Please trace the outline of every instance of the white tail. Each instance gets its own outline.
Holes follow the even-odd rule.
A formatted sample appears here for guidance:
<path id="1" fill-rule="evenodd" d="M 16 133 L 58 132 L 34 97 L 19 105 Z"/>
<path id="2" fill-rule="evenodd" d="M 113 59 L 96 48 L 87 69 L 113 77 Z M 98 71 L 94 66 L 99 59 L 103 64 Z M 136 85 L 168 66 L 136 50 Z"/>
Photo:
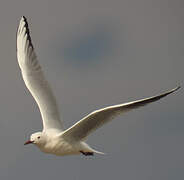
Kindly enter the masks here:
<path id="1" fill-rule="evenodd" d="M 105 155 L 105 153 L 98 151 L 90 147 L 87 143 L 83 142 L 81 142 L 83 146 L 84 150 L 83 148 L 84 152 L 91 152 L 99 154 L 101 154 Z"/>
<path id="2" fill-rule="evenodd" d="M 99 152 L 101 151 L 97 151 L 93 149 L 92 149 L 94 153 L 105 155 L 107 153 Z"/>

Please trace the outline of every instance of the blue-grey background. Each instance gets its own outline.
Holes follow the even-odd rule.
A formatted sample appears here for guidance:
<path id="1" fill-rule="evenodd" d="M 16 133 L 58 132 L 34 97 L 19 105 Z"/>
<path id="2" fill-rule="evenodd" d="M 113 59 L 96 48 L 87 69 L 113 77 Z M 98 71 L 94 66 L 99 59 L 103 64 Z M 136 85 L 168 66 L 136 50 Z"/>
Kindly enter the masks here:
<path id="1" fill-rule="evenodd" d="M 41 130 L 42 126 L 39 111 L 33 99 L 25 87 L 16 58 L 16 30 L 21 16 L 25 15 L 28 19 L 32 37 L 39 61 L 42 65 L 48 80 L 51 84 L 58 101 L 65 127 L 68 127 L 92 111 L 106 106 L 129 101 L 153 95 L 175 87 L 178 83 L 183 87 L 184 70 L 184 2 L 180 0 L 61 0 L 32 0 L 28 1 L 22 0 L 0 0 L 0 113 L 0 179 L 7 180 L 13 179 L 18 180 L 22 179 L 31 180 L 36 179 L 89 180 L 99 179 L 104 180 L 110 179 L 141 180 L 163 180 L 184 179 L 184 137 L 183 88 L 162 100 L 119 117 L 90 136 L 88 142 L 91 146 L 108 154 L 105 155 L 95 155 L 94 157 L 74 156 L 59 157 L 42 153 L 34 146 L 23 146 L 24 141 L 28 139 L 31 133 Z"/>

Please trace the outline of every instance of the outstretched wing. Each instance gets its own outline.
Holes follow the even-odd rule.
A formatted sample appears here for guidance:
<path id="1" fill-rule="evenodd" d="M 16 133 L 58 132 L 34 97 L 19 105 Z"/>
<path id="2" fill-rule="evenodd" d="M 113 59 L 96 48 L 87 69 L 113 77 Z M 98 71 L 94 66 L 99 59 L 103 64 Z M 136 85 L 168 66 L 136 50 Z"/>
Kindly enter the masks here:
<path id="1" fill-rule="evenodd" d="M 155 96 L 139 100 L 127 103 L 111 106 L 98 110 L 95 111 L 91 113 L 75 124 L 73 126 L 62 133 L 61 136 L 64 138 L 76 141 L 79 141 L 84 139 L 92 132 L 103 125 L 104 124 L 111 120 L 111 119 L 119 114 L 130 111 L 130 110 L 135 109 L 153 102 L 158 100 L 172 93 L 180 88 L 181 87 L 178 87 L 162 94 Z"/>
<path id="2" fill-rule="evenodd" d="M 36 53 L 35 53 L 31 39 L 27 21 L 25 17 L 22 17 L 17 31 L 17 56 L 19 65 L 22 73 L 23 79 L 28 89 L 34 98 L 38 105 L 40 110 L 43 121 L 43 130 L 52 129 L 57 129 L 61 130 L 62 129 L 62 125 L 60 119 L 58 110 L 56 100 L 48 83 L 45 78 L 41 67 L 37 59 Z"/>

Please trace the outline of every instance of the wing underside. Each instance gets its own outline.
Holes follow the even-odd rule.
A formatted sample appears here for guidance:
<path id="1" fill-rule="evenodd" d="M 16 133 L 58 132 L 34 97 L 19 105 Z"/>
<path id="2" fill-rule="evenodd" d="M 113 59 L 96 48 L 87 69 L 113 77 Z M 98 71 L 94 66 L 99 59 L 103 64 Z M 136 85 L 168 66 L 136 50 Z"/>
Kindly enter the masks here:
<path id="1" fill-rule="evenodd" d="M 60 135 L 64 138 L 77 141 L 83 140 L 91 133 L 95 130 L 111 120 L 116 116 L 132 110 L 156 101 L 174 92 L 180 88 L 181 87 L 178 87 L 162 94 L 155 96 L 139 100 L 127 103 L 111 106 L 98 110 L 95 111 L 91 113 L 75 124 L 70 128 L 65 131 Z"/>
<path id="2" fill-rule="evenodd" d="M 22 73 L 23 79 L 28 89 L 34 98 L 38 105 L 40 110 L 43 121 L 43 130 L 50 129 L 62 129 L 62 125 L 60 119 L 59 113 L 57 105 L 56 100 L 48 83 L 44 76 L 44 74 L 40 65 L 37 59 L 37 58 L 31 39 L 27 21 L 25 17 L 22 17 L 17 31 L 17 56 L 19 65 Z"/>

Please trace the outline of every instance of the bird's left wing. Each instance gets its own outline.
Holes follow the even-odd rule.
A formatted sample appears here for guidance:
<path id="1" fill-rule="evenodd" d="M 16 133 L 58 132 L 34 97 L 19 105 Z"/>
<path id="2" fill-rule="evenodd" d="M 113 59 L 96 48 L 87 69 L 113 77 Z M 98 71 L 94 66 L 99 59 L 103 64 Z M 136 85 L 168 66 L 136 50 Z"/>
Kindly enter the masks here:
<path id="1" fill-rule="evenodd" d="M 119 114 L 135 109 L 153 102 L 158 100 L 174 92 L 180 88 L 181 87 L 178 87 L 162 94 L 155 96 L 139 100 L 127 103 L 111 106 L 101 109 L 95 111 L 91 113 L 75 124 L 70 128 L 63 132 L 60 136 L 63 138 L 69 139 L 70 140 L 79 141 L 83 140 L 92 132 L 103 125 L 104 124 L 111 120 L 111 119 Z"/>
<path id="2" fill-rule="evenodd" d="M 25 17 L 22 17 L 17 31 L 17 56 L 19 65 L 21 69 L 22 75 L 25 83 L 28 89 L 31 93 L 38 105 L 40 110 L 43 121 L 43 130 L 52 129 L 57 129 L 61 130 L 62 129 L 62 125 L 60 119 L 58 110 L 56 102 L 56 100 L 48 83 L 45 78 L 41 67 L 37 59 L 36 55 L 31 39 L 27 21 Z"/>

